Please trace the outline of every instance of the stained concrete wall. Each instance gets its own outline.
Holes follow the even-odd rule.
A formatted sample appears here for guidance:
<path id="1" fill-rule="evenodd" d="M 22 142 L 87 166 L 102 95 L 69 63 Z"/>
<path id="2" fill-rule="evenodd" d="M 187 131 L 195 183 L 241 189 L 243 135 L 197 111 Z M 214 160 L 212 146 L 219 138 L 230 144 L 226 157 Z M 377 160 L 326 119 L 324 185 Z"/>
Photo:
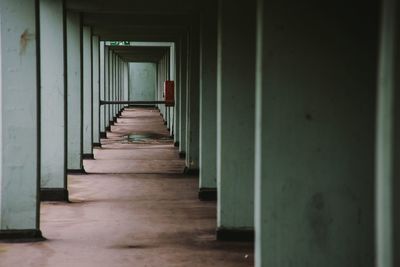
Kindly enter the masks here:
<path id="1" fill-rule="evenodd" d="M 397 1 L 384 1 L 382 16 L 378 88 L 378 100 L 376 162 L 376 254 L 376 267 L 393 267 L 400 266 L 400 230 L 399 226 L 400 222 L 400 198 L 400 189 L 399 184 L 400 170 L 399 166 L 400 158 L 400 145 L 399 141 L 400 131 L 400 83 L 399 79 L 400 59 L 400 29 L 399 25 L 400 15 L 400 7 Z"/>
<path id="2" fill-rule="evenodd" d="M 93 143 L 97 145 L 100 143 L 100 104 L 99 106 L 100 97 L 100 44 L 98 36 L 92 36 L 92 76 L 93 106 Z"/>
<path id="3" fill-rule="evenodd" d="M 41 159 L 41 186 L 44 188 L 66 188 L 65 169 L 65 153 L 66 149 L 65 144 L 66 133 L 65 129 L 66 125 L 65 116 L 65 103 L 64 99 L 65 95 L 64 64 L 64 39 L 63 2 L 60 0 L 40 0 L 40 17 L 41 57 Z"/>
<path id="4" fill-rule="evenodd" d="M 256 23 L 254 17 L 256 10 L 255 2 L 251 1 L 241 0 L 239 4 L 226 0 L 220 0 L 218 19 L 218 56 L 217 95 L 217 169 L 218 209 L 217 224 L 221 232 L 238 229 L 251 231 L 253 227 L 254 179 L 254 113 L 255 91 L 255 44 L 256 36 L 255 29 Z M 239 41 L 237 35 L 241 36 Z"/>
<path id="5" fill-rule="evenodd" d="M 129 100 L 140 101 L 148 101 L 155 100 L 156 76 L 156 63 L 129 63 Z"/>
<path id="6" fill-rule="evenodd" d="M 39 227 L 38 176 L 39 161 L 38 154 L 38 143 L 39 139 L 38 132 L 39 123 L 38 104 L 39 91 L 38 85 L 37 44 L 36 13 L 35 0 L 1 0 L 0 5 L 0 107 L 1 112 L 0 121 L 0 139 L 1 156 L 0 165 L 0 231 L 37 229 Z"/>
<path id="7" fill-rule="evenodd" d="M 83 31 L 82 35 L 83 63 L 83 154 L 89 155 L 93 154 L 93 107 L 92 70 L 92 42 L 91 27 L 84 26 L 82 30 Z"/>
<path id="8" fill-rule="evenodd" d="M 81 161 L 83 143 L 82 136 L 82 106 L 81 102 L 82 98 L 81 73 L 81 45 L 80 22 L 80 17 L 79 13 L 67 12 L 67 16 L 66 20 L 67 26 L 67 93 L 68 97 L 67 102 L 68 117 L 67 128 L 67 149 L 68 153 L 67 160 L 67 166 L 68 170 L 78 170 L 82 169 L 82 159 Z"/>
<path id="9" fill-rule="evenodd" d="M 375 109 L 377 76 L 378 26 L 378 1 L 331 1 L 329 10 L 318 1 L 303 2 L 292 0 L 286 1 L 274 0 L 270 1 L 260 1 L 258 22 L 257 86 L 256 193 L 256 263 L 258 267 L 265 266 L 356 267 L 374 267 L 374 203 Z"/>
<path id="10" fill-rule="evenodd" d="M 217 135 L 216 131 L 217 125 L 216 121 L 217 117 L 216 113 L 217 99 L 217 14 L 216 1 L 206 1 L 206 10 L 202 15 L 201 19 L 200 54 L 200 114 L 199 162 L 200 166 L 199 185 L 200 189 L 212 188 L 216 188 L 216 179 L 217 175 L 216 166 L 216 151 Z"/>

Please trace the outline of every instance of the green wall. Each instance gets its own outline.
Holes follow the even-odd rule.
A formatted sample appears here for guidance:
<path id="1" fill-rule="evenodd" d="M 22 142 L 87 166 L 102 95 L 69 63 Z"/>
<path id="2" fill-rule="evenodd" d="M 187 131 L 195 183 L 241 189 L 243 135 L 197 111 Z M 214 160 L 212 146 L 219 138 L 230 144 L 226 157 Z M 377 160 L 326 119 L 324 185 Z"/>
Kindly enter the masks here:
<path id="1" fill-rule="evenodd" d="M 156 63 L 129 63 L 129 100 L 142 101 L 148 101 L 155 100 L 156 76 Z"/>

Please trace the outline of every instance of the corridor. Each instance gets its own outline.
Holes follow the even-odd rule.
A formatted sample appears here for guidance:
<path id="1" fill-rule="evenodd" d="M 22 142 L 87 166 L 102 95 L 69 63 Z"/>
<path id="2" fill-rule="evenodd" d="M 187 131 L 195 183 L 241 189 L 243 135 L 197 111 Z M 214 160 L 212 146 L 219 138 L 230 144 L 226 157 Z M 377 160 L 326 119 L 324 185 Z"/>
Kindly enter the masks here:
<path id="1" fill-rule="evenodd" d="M 400 2 L 393 0 L 354 1 L 238 0 L 0 0 L 0 267 L 117 266 L 218 266 L 293 267 L 400 267 L 400 200 L 400 142 L 400 81 L 398 73 L 400 61 Z"/>
<path id="2" fill-rule="evenodd" d="M 252 243 L 217 242 L 215 236 L 216 212 L 216 203 L 212 201 L 197 201 L 197 178 L 183 175 L 184 163 L 180 158 L 157 109 L 131 108 L 124 111 L 118 121 L 107 134 L 108 138 L 102 140 L 102 148 L 95 149 L 95 160 L 85 160 L 84 165 L 89 174 L 68 176 L 68 184 L 70 191 L 70 203 L 54 202 L 43 202 L 41 209 L 41 227 L 45 235 L 46 241 L 24 244 L 0 243 L 0 267 L 18 266 L 23 267 L 47 267 L 56 266 L 75 267 L 172 266 L 253 266 Z"/>

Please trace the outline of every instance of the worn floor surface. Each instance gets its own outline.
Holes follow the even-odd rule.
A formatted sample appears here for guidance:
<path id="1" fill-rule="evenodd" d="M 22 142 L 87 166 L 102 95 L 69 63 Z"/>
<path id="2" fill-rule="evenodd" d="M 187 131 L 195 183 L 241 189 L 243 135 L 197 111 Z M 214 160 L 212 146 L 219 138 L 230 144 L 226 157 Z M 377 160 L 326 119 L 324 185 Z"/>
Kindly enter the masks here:
<path id="1" fill-rule="evenodd" d="M 197 199 L 198 182 L 196 177 L 183 176 L 184 162 L 179 158 L 158 111 L 150 109 L 127 109 L 109 133 L 108 138 L 102 141 L 102 148 L 94 150 L 95 160 L 84 161 L 88 175 L 72 175 L 68 177 L 71 203 L 41 203 L 41 229 L 47 240 L 43 242 L 22 244 L 0 244 L 0 266 L 15 267 L 77 267 L 168 266 L 253 266 L 252 244 L 216 241 L 214 233 L 216 222 L 216 202 L 202 202 Z"/>

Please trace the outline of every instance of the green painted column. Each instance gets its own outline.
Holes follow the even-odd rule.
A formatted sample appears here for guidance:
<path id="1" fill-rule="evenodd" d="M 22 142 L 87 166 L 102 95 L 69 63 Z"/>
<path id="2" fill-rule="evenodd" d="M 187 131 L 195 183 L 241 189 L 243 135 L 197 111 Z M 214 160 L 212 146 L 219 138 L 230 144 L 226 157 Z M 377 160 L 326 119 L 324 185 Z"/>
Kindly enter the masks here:
<path id="1" fill-rule="evenodd" d="M 109 46 L 106 45 L 104 49 L 104 63 L 105 67 L 104 80 L 105 85 L 104 91 L 105 89 L 105 94 L 104 99 L 106 100 L 110 100 L 110 55 Z M 110 130 L 110 105 L 104 105 L 105 113 L 104 117 L 105 121 L 105 126 L 106 132 Z"/>
<path id="2" fill-rule="evenodd" d="M 376 267 L 395 267 L 400 265 L 400 255 L 398 252 L 400 248 L 400 232 L 398 226 L 400 222 L 399 201 L 400 192 L 399 181 L 400 144 L 397 140 L 400 135 L 400 94 L 400 82 L 398 78 L 398 74 L 400 69 L 400 41 L 398 37 L 400 33 L 400 6 L 396 1 L 388 0 L 383 2 L 379 64 L 377 132 L 376 161 L 376 219 L 375 223 L 376 227 Z"/>
<path id="3" fill-rule="evenodd" d="M 200 55 L 200 114 L 199 163 L 200 167 L 199 180 L 199 198 L 203 200 L 212 200 L 216 199 L 216 193 L 217 161 L 216 157 L 217 153 L 216 149 L 217 141 L 217 115 L 216 111 L 217 103 L 217 2 L 213 1 L 205 1 L 203 11 L 201 18 Z"/>
<path id="4" fill-rule="evenodd" d="M 180 60 L 181 56 L 180 49 L 180 42 L 178 41 L 176 42 L 175 43 L 175 66 L 174 64 L 175 72 L 175 94 L 174 119 L 174 144 L 175 146 L 179 146 L 180 134 L 179 127 L 180 129 L 180 123 L 179 119 L 180 113 L 180 108 L 179 97 L 181 89 L 180 78 Z"/>
<path id="5" fill-rule="evenodd" d="M 38 65 L 40 57 L 38 53 L 38 20 L 36 12 L 39 2 L 32 0 L 1 0 L 0 5 L 0 109 L 1 113 L 0 126 L 1 135 L 0 140 L 0 239 L 32 239 L 41 238 L 41 233 L 39 229 L 40 203 L 39 199 L 40 177 L 40 162 L 39 153 L 40 139 L 39 130 L 40 125 L 39 120 L 40 78 Z"/>
<path id="6" fill-rule="evenodd" d="M 301 2 L 293 0 L 274 0 L 258 2 L 257 80 L 256 127 L 256 229 L 256 266 L 297 266 L 320 267 L 355 266 L 370 267 L 375 266 L 374 235 L 374 176 L 377 66 L 379 1 L 332 1 L 329 8 L 317 1 Z"/>
<path id="7" fill-rule="evenodd" d="M 100 145 L 100 107 L 99 103 L 100 99 L 100 60 L 99 56 L 100 46 L 99 36 L 92 36 L 92 76 L 93 84 L 92 83 L 93 96 L 93 145 L 99 147 Z"/>
<path id="8" fill-rule="evenodd" d="M 178 103 L 180 111 L 179 116 L 179 152 L 181 157 L 185 157 L 186 153 L 186 142 L 187 144 L 186 135 L 186 123 L 187 101 L 187 96 L 186 92 L 187 84 L 187 53 L 188 55 L 187 48 L 187 38 L 186 36 L 181 40 L 180 59 L 180 70 L 179 68 L 180 74 L 180 89 L 178 97 L 180 98 Z"/>
<path id="9" fill-rule="evenodd" d="M 84 173 L 82 161 L 83 148 L 82 123 L 83 116 L 82 107 L 82 85 L 81 62 L 82 55 L 81 52 L 81 29 L 80 31 L 81 22 L 79 13 L 68 11 L 66 16 L 67 38 L 67 88 L 67 138 L 68 143 L 67 144 L 67 167 L 68 173 Z"/>
<path id="10" fill-rule="evenodd" d="M 251 240 L 253 236 L 253 230 L 254 175 L 254 114 L 255 92 L 255 22 L 256 6 L 255 1 L 242 1 L 233 3 L 227 0 L 220 0 L 220 4 L 218 20 L 218 62 L 217 91 L 217 183 L 218 190 L 217 221 L 217 238 L 223 240 Z"/>
<path id="11" fill-rule="evenodd" d="M 99 61 L 100 67 L 99 71 L 100 93 L 100 100 L 105 100 L 106 90 L 106 80 L 105 76 L 106 70 L 105 49 L 105 42 L 100 40 Z M 100 139 L 106 137 L 106 109 L 106 105 L 101 105 L 100 108 L 99 112 L 100 128 Z"/>
<path id="12" fill-rule="evenodd" d="M 83 130 L 83 159 L 93 159 L 93 98 L 93 94 L 92 63 L 92 33 L 91 28 L 87 26 L 83 26 L 82 31 L 82 40 L 83 62 L 83 70 L 82 68 L 83 76 Z"/>
<path id="13" fill-rule="evenodd" d="M 112 50 L 113 49 L 109 49 L 109 100 L 112 101 L 114 100 L 114 54 Z M 114 115 L 113 113 L 114 109 L 113 105 L 108 105 L 109 107 L 109 125 L 111 126 L 113 123 L 113 119 Z"/>
<path id="14" fill-rule="evenodd" d="M 195 15 L 192 19 L 188 41 L 189 41 L 188 52 L 188 78 L 187 97 L 186 127 L 187 125 L 186 137 L 187 141 L 186 146 L 186 160 L 187 172 L 190 173 L 197 174 L 199 169 L 199 101 L 200 61 L 200 47 L 199 18 Z"/>
<path id="15" fill-rule="evenodd" d="M 40 48 L 41 78 L 41 144 L 40 152 L 41 166 L 41 200 L 46 201 L 68 201 L 67 179 L 66 172 L 66 112 L 66 85 L 64 63 L 65 54 L 64 41 L 64 12 L 62 0 L 40 0 L 40 36 L 41 44 Z"/>

